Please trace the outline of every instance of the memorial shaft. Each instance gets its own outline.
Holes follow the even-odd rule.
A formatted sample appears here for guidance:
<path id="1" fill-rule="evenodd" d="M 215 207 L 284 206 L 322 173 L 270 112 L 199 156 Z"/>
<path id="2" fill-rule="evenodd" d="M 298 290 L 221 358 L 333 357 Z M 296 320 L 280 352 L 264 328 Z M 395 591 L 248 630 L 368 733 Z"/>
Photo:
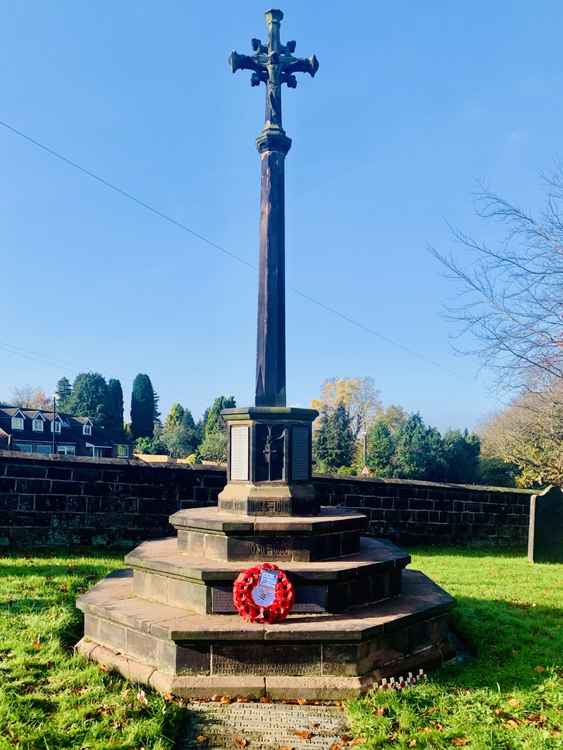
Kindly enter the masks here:
<path id="1" fill-rule="evenodd" d="M 314 76 L 319 66 L 315 56 L 306 59 L 294 58 L 295 42 L 280 43 L 280 24 L 284 14 L 279 10 L 269 10 L 265 14 L 269 42 L 265 45 L 258 39 L 251 40 L 255 55 L 247 56 L 232 52 L 230 60 L 232 70 L 247 69 L 252 70 L 251 85 L 266 84 L 265 125 L 257 139 L 257 146 L 261 160 L 260 243 L 255 405 L 260 406 L 286 406 L 285 301 L 285 188 L 284 179 L 285 157 L 292 145 L 282 126 L 281 87 L 283 83 L 294 89 L 298 85 L 294 72 L 306 72 Z"/>

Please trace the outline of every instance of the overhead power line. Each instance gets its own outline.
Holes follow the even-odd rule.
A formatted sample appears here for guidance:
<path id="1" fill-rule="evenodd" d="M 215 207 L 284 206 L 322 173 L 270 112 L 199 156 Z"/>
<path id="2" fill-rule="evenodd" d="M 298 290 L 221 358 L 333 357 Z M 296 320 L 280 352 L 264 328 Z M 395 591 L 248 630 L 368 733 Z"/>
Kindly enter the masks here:
<path id="1" fill-rule="evenodd" d="M 48 146 L 5 121 L 0 120 L 0 126 L 17 136 L 123 197 L 129 200 L 165 221 L 182 230 L 225 255 L 247 267 L 257 271 L 257 266 L 215 242 L 178 220 L 138 197 L 134 194 L 118 186 L 52 148 Z M 458 379 L 464 379 L 457 373 L 449 369 L 442 364 L 357 320 L 329 305 L 294 287 L 289 286 L 290 291 L 335 316 L 418 359 Z M 26 354 L 22 350 L 12 353 Z M 8 346 L 0 344 L 3 349 Z"/>

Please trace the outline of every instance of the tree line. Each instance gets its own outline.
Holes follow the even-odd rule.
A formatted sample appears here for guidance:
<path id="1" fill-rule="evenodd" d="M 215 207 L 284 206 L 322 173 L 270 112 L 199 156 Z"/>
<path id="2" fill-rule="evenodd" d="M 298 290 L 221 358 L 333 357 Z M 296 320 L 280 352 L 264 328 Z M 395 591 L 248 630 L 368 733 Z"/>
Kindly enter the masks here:
<path id="1" fill-rule="evenodd" d="M 130 409 L 130 423 L 124 421 L 124 402 L 122 385 L 118 379 L 111 378 L 107 380 L 98 372 L 79 373 L 72 383 L 64 376 L 57 383 L 55 395 L 56 409 L 63 413 L 90 417 L 97 426 L 104 429 L 107 438 L 115 442 L 132 441 L 140 452 L 151 454 L 162 454 L 177 458 L 192 457 L 194 462 L 205 461 L 226 462 L 227 442 L 226 426 L 221 416 L 222 409 L 236 407 L 234 396 L 218 396 L 205 411 L 201 419 L 195 421 L 190 410 L 176 401 L 162 423 L 159 408 L 159 398 L 148 375 L 143 373 L 137 374 L 133 381 Z M 11 405 L 52 411 L 53 402 L 41 387 L 23 386 L 14 389 Z"/>
<path id="2" fill-rule="evenodd" d="M 313 406 L 321 412 L 314 431 L 313 452 L 316 472 L 356 474 L 367 468 L 374 476 L 456 483 L 476 483 L 509 486 L 514 485 L 514 467 L 509 463 L 481 456 L 481 438 L 467 430 L 448 430 L 443 435 L 435 428 L 426 424 L 419 413 L 408 414 L 401 406 L 391 405 L 385 408 L 371 378 L 339 379 L 334 378 L 323 383 L 320 399 L 313 401 Z"/>

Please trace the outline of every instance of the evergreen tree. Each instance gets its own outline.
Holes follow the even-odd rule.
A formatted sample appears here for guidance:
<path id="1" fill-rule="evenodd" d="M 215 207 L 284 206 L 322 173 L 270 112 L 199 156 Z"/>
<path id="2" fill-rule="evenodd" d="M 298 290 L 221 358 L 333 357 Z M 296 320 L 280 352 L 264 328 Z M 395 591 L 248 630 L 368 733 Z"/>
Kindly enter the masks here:
<path id="1" fill-rule="evenodd" d="M 72 388 L 72 394 L 66 405 L 66 409 L 74 415 L 78 416 L 89 417 L 104 427 L 107 417 L 107 410 L 108 388 L 107 384 L 104 378 L 101 374 L 92 372 L 78 374 L 74 381 Z"/>
<path id="2" fill-rule="evenodd" d="M 164 428 L 160 431 L 159 438 L 160 442 L 166 446 L 167 451 L 172 457 L 179 458 L 184 458 L 194 453 L 198 447 L 198 443 L 196 426 L 190 411 L 178 403 L 174 403 L 171 408 L 165 420 Z"/>
<path id="3" fill-rule="evenodd" d="M 151 438 L 154 434 L 154 427 L 159 415 L 157 409 L 158 398 L 156 397 L 149 375 L 140 373 L 136 375 L 133 383 L 131 403 L 131 429 L 134 439 L 141 437 L 147 437 Z"/>
<path id="4" fill-rule="evenodd" d="M 395 445 L 392 433 L 386 421 L 379 419 L 373 423 L 368 433 L 367 452 L 367 466 L 377 475 L 383 477 L 389 476 L 392 472 L 392 468 L 391 464 L 395 449 Z"/>
<path id="5" fill-rule="evenodd" d="M 176 402 L 177 403 L 173 403 L 167 416 L 164 425 L 164 429 L 169 429 L 177 427 L 181 424 L 184 414 L 184 409 L 180 403 Z"/>
<path id="6" fill-rule="evenodd" d="M 324 472 L 329 470 L 327 463 L 329 452 L 329 409 L 325 406 L 321 408 L 318 428 L 314 434 L 313 447 L 313 457 L 318 471 Z"/>
<path id="7" fill-rule="evenodd" d="M 393 476 L 401 478 L 440 481 L 445 478 L 446 464 L 443 442 L 439 433 L 435 428 L 427 427 L 419 414 L 412 414 L 407 420 L 397 431 L 396 447 L 393 459 Z"/>
<path id="8" fill-rule="evenodd" d="M 321 413 L 320 424 L 316 434 L 314 450 L 316 461 L 321 469 L 333 471 L 343 467 L 349 467 L 352 462 L 355 444 L 350 415 L 344 404 L 340 402 L 334 409 L 323 409 Z"/>
<path id="9" fill-rule="evenodd" d="M 334 411 L 332 418 L 333 452 L 333 463 L 334 468 L 348 467 L 352 464 L 355 444 L 354 435 L 352 427 L 352 420 L 348 410 L 341 401 Z"/>
<path id="10" fill-rule="evenodd" d="M 477 483 L 480 473 L 480 440 L 477 435 L 468 433 L 468 431 L 450 430 L 444 434 L 443 440 L 447 466 L 446 475 L 446 480 L 455 483 Z"/>
<path id="11" fill-rule="evenodd" d="M 63 376 L 57 383 L 55 396 L 58 410 L 65 412 L 68 411 L 68 407 L 72 394 L 72 387 L 69 380 Z"/>
<path id="12" fill-rule="evenodd" d="M 105 426 L 109 436 L 116 441 L 123 439 L 124 433 L 124 407 L 123 392 L 121 384 L 118 379 L 112 379 L 108 380 L 106 411 L 106 419 Z"/>
<path id="13" fill-rule="evenodd" d="M 237 405 L 234 396 L 220 396 L 215 399 L 210 407 L 206 411 L 204 415 L 204 437 L 213 432 L 220 430 L 224 430 L 225 425 L 222 417 L 221 416 L 221 410 L 228 408 L 233 408 Z"/>
<path id="14" fill-rule="evenodd" d="M 234 396 L 220 396 L 214 400 L 213 404 L 207 409 L 204 415 L 203 426 L 203 438 L 199 450 L 200 457 L 207 460 L 223 462 L 226 461 L 227 441 L 226 427 L 221 414 L 222 409 L 233 408 L 237 405 Z"/>

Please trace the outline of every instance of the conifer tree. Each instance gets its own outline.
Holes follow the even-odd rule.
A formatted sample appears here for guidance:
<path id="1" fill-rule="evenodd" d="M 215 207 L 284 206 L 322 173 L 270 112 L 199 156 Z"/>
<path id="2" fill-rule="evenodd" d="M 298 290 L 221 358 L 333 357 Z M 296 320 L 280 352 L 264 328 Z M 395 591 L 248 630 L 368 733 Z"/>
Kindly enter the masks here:
<path id="1" fill-rule="evenodd" d="M 134 440 L 144 436 L 150 438 L 154 435 L 154 426 L 158 416 L 157 406 L 158 400 L 153 388 L 149 375 L 140 373 L 135 378 L 133 383 L 131 403 L 131 430 Z"/>
<path id="2" fill-rule="evenodd" d="M 227 441 L 227 435 L 224 421 L 220 414 L 222 410 L 228 408 L 233 408 L 237 405 L 234 396 L 218 396 L 213 403 L 205 413 L 204 417 L 203 432 L 203 439 L 199 448 L 200 456 L 204 459 L 221 462 L 226 461 Z"/>
<path id="3" fill-rule="evenodd" d="M 124 427 L 124 407 L 123 392 L 121 384 L 118 379 L 109 379 L 107 387 L 106 419 L 105 426 L 108 433 L 109 437 L 117 441 L 123 439 Z"/>
<path id="4" fill-rule="evenodd" d="M 395 445 L 391 431 L 386 422 L 382 420 L 377 420 L 371 427 L 368 433 L 367 454 L 367 466 L 377 475 L 383 477 L 390 475 L 392 470 L 391 465 L 392 460 L 395 449 Z"/>
<path id="5" fill-rule="evenodd" d="M 63 411 L 68 411 L 68 407 L 72 394 L 72 388 L 69 380 L 63 376 L 57 383 L 55 396 L 58 410 Z"/>
<path id="6" fill-rule="evenodd" d="M 321 413 L 320 424 L 316 435 L 314 448 L 316 461 L 321 469 L 331 471 L 350 466 L 353 458 L 355 442 L 352 427 L 352 422 L 348 410 L 340 401 L 334 409 L 324 408 Z"/>
<path id="7" fill-rule="evenodd" d="M 78 416 L 89 417 L 94 420 L 100 425 L 104 426 L 107 419 L 107 410 L 108 388 L 107 384 L 104 378 L 101 374 L 93 372 L 79 373 L 74 381 L 72 388 L 72 394 L 66 405 L 66 409 L 72 414 Z"/>

